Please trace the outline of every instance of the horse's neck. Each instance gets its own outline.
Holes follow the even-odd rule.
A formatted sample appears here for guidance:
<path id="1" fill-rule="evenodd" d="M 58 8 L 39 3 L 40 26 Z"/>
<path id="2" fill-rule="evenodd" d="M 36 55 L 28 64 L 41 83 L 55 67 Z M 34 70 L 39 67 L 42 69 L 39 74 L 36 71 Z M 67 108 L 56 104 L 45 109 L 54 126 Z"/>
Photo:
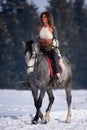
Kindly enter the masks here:
<path id="1" fill-rule="evenodd" d="M 41 61 L 44 57 L 42 53 L 40 51 L 36 54 L 36 58 L 37 60 L 35 61 L 40 62 L 41 62 Z"/>
<path id="2" fill-rule="evenodd" d="M 38 43 L 34 43 L 32 47 L 33 47 L 33 51 L 34 49 L 37 55 L 39 53 L 39 49 L 38 45 L 39 47 Z"/>

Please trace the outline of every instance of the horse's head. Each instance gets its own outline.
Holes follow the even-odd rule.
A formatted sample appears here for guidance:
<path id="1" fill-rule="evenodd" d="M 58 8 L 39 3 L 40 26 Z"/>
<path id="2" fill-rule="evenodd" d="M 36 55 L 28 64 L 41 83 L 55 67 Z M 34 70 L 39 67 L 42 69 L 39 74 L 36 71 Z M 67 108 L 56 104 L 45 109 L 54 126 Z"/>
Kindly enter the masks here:
<path id="1" fill-rule="evenodd" d="M 31 41 L 27 41 L 25 44 L 25 52 L 24 50 L 25 57 L 27 54 L 28 53 L 29 54 L 29 58 L 33 57 L 32 56 L 32 48 L 33 40 L 29 40 Z"/>
<path id="2" fill-rule="evenodd" d="M 28 40 L 25 44 L 25 52 L 24 50 L 26 64 L 27 66 L 27 72 L 29 75 L 32 71 L 33 72 L 35 62 L 36 58 L 37 48 L 37 44 L 35 44 L 31 39 L 29 42 Z"/>

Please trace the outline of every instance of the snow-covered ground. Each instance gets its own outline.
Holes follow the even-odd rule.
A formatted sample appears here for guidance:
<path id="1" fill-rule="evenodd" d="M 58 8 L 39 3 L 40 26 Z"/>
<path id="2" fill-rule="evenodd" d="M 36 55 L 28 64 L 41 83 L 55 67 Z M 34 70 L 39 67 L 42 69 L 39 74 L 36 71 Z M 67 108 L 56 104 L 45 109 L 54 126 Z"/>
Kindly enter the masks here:
<path id="1" fill-rule="evenodd" d="M 55 99 L 52 109 L 51 114 L 51 120 L 46 124 L 42 124 L 40 120 L 37 125 L 31 125 L 31 121 L 35 113 L 35 108 L 33 104 L 33 100 L 32 96 L 31 91 L 27 91 L 9 90 L 0 90 L 0 130 L 87 130 L 87 91 L 85 90 L 73 90 L 72 93 L 72 114 L 71 123 L 67 124 L 64 122 L 66 117 L 67 109 L 66 99 L 65 92 L 64 90 L 56 90 L 54 91 Z M 48 97 L 46 93 L 45 95 L 42 108 L 43 109 L 41 109 L 44 114 L 48 103 Z"/>

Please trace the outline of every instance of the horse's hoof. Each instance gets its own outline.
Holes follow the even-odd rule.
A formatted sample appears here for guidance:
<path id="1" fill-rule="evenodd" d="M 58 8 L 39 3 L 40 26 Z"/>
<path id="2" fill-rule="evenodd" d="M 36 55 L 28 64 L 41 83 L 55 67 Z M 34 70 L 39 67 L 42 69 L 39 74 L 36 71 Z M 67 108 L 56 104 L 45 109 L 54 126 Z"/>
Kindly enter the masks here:
<path id="1" fill-rule="evenodd" d="M 47 124 L 49 122 L 45 120 L 44 122 L 43 120 L 43 124 Z"/>
<path id="2" fill-rule="evenodd" d="M 35 125 L 39 123 L 35 120 L 32 120 L 32 123 L 30 124 L 35 124 Z"/>
<path id="3" fill-rule="evenodd" d="M 42 124 L 47 124 L 47 121 L 46 120 L 42 120 Z"/>
<path id="4" fill-rule="evenodd" d="M 70 123 L 71 121 L 70 120 L 66 120 L 65 123 Z"/>
<path id="5" fill-rule="evenodd" d="M 70 123 L 71 121 L 71 112 L 70 114 L 66 119 L 65 123 Z"/>
<path id="6" fill-rule="evenodd" d="M 43 118 L 42 122 L 45 124 L 49 122 L 50 120 L 50 111 L 49 111 L 47 112 L 46 112 L 45 116 Z"/>
<path id="7" fill-rule="evenodd" d="M 43 124 L 47 124 L 50 120 L 45 118 L 43 118 L 42 122 Z"/>

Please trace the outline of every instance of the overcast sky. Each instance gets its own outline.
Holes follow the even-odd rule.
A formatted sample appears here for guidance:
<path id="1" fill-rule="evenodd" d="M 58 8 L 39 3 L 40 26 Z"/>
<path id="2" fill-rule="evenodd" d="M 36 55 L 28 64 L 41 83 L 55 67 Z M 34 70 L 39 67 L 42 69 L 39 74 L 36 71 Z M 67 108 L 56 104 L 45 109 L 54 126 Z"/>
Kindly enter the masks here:
<path id="1" fill-rule="evenodd" d="M 27 0 L 30 4 L 31 1 L 33 1 L 33 4 L 34 2 L 37 7 L 38 7 L 39 11 L 40 12 L 45 11 L 45 7 L 49 4 L 48 3 L 47 1 L 49 0 Z"/>
<path id="2" fill-rule="evenodd" d="M 38 9 L 39 12 L 45 11 L 45 7 L 49 5 L 48 2 L 48 0 L 26 0 L 29 2 L 33 1 L 33 3 L 36 3 L 34 4 L 38 7 L 39 11 Z M 85 0 L 86 5 L 87 4 L 87 0 Z"/>

